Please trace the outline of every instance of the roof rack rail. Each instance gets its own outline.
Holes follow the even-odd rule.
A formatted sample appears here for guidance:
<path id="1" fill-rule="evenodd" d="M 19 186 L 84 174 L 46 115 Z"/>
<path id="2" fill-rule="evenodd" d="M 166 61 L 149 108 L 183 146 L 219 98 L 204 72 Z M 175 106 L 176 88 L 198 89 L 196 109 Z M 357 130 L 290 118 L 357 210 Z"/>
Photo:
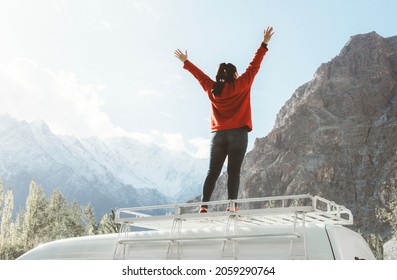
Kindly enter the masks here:
<path id="1" fill-rule="evenodd" d="M 353 225 L 353 216 L 350 210 L 343 206 L 320 197 L 308 195 L 300 195 L 265 197 L 229 200 L 212 201 L 204 203 L 209 206 L 209 212 L 202 214 L 198 214 L 198 209 L 203 203 L 199 202 L 150 206 L 123 208 L 117 209 L 115 219 L 116 223 L 132 225 L 145 228 L 158 230 L 165 229 L 169 229 L 169 221 L 176 219 L 180 219 L 193 225 L 204 220 L 211 222 L 218 222 L 224 220 L 231 215 L 238 216 L 240 220 L 260 222 L 266 224 L 285 224 L 294 222 L 295 213 L 305 213 L 306 219 L 306 223 L 319 223 L 349 225 Z M 238 203 L 239 210 L 235 211 L 233 210 Z M 226 207 L 230 207 L 231 211 L 226 211 Z"/>

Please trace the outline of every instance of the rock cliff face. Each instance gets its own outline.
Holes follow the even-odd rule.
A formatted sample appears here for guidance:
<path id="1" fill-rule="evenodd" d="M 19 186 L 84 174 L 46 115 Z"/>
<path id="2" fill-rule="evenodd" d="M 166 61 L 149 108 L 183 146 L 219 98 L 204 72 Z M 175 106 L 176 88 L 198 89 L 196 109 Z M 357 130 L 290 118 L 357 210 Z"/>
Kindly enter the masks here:
<path id="1" fill-rule="evenodd" d="M 243 164 L 239 198 L 251 197 L 300 194 L 320 195 L 339 204 L 343 204 L 353 211 L 356 226 L 365 234 L 372 233 L 387 234 L 387 227 L 376 220 L 374 208 L 383 205 L 387 202 L 385 187 L 388 180 L 397 176 L 397 37 L 384 38 L 373 32 L 366 34 L 353 36 L 337 56 L 327 63 L 321 65 L 316 72 L 313 79 L 297 89 L 278 114 L 273 130 L 264 138 L 256 139 L 254 149 L 247 154 Z M 214 199 L 222 199 L 226 197 L 225 183 L 227 178 L 225 173 L 218 182 Z"/>

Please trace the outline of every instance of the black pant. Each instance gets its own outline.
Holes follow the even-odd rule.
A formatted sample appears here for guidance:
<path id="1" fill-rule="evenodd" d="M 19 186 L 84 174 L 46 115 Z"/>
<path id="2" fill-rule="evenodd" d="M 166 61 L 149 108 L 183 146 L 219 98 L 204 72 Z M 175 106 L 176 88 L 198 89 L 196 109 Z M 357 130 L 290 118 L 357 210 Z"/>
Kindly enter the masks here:
<path id="1" fill-rule="evenodd" d="M 240 128 L 213 132 L 213 136 L 211 141 L 210 160 L 209 169 L 204 184 L 202 202 L 206 202 L 210 200 L 212 194 L 217 180 L 222 170 L 226 157 L 228 157 L 227 171 L 228 175 L 228 180 L 227 184 L 228 190 L 228 199 L 236 199 L 238 194 L 240 179 L 240 171 L 247 147 L 248 141 L 248 131 L 246 127 Z"/>

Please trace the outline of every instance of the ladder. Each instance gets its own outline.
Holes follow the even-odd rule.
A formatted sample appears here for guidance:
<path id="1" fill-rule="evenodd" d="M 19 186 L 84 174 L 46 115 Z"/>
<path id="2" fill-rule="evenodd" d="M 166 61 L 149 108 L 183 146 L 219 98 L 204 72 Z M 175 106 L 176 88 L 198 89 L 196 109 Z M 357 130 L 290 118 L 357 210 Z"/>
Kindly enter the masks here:
<path id="1" fill-rule="evenodd" d="M 114 253 L 114 259 L 125 259 L 128 245 L 150 242 L 168 242 L 167 259 L 180 259 L 182 256 L 180 248 L 183 243 L 188 241 L 219 240 L 223 243 L 220 259 L 237 259 L 237 241 L 245 239 L 266 238 L 285 238 L 290 241 L 290 254 L 293 259 L 307 259 L 306 225 L 312 223 L 348 225 L 353 225 L 353 216 L 350 210 L 343 206 L 320 197 L 307 194 L 300 195 L 265 197 L 229 200 L 212 201 L 204 203 L 209 207 L 209 213 L 199 214 L 198 209 L 202 203 L 200 202 L 124 208 L 117 209 L 115 219 L 121 226 L 118 239 Z M 269 225 L 291 225 L 290 231 L 285 232 L 266 234 L 248 234 L 239 232 L 239 226 L 267 226 Z M 223 234 L 199 236 L 185 236 L 181 234 L 182 228 L 200 228 L 204 225 L 219 226 L 224 228 Z M 168 231 L 169 235 L 165 237 L 136 237 L 132 234 L 134 227 L 138 227 L 160 231 Z M 295 245 L 297 240 L 303 240 L 303 254 L 299 255 L 295 254 Z M 238 203 L 239 210 L 224 211 L 227 207 L 233 210 Z M 300 232 L 297 231 L 300 226 Z"/>

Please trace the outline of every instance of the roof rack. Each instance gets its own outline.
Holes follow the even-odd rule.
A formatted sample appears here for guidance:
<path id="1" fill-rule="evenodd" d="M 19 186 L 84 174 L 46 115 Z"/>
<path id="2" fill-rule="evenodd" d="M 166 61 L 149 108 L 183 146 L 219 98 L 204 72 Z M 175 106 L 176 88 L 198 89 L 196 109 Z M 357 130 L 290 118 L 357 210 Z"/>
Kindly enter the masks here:
<path id="1" fill-rule="evenodd" d="M 253 198 L 229 200 L 213 201 L 204 203 L 209 206 L 209 212 L 204 214 L 199 214 L 198 209 L 203 203 L 199 202 L 138 207 L 116 209 L 115 223 L 126 224 L 156 230 L 169 229 L 170 221 L 177 219 L 189 224 L 202 226 L 202 222 L 222 222 L 230 216 L 237 216 L 241 221 L 266 224 L 286 224 L 294 222 L 295 213 L 305 213 L 306 219 L 306 223 L 318 223 L 348 225 L 353 225 L 353 216 L 350 210 L 343 206 L 336 203 L 317 196 L 306 195 L 297 195 Z M 236 205 L 238 205 L 239 210 L 234 211 Z M 231 211 L 226 211 L 226 207 L 230 207 Z"/>
<path id="2" fill-rule="evenodd" d="M 223 258 L 226 245 L 231 241 L 236 246 L 234 241 L 243 238 L 287 238 L 291 240 L 291 256 L 293 251 L 294 240 L 302 238 L 303 242 L 303 254 L 300 258 L 307 258 L 306 238 L 305 227 L 307 223 L 353 225 L 353 216 L 350 210 L 343 206 L 320 197 L 306 194 L 300 195 L 266 197 L 216 201 L 206 202 L 209 212 L 202 214 L 198 214 L 198 209 L 203 203 L 199 202 L 140 207 L 124 208 L 116 210 L 115 222 L 121 224 L 119 239 L 114 254 L 114 258 L 125 258 L 126 245 L 141 242 L 169 242 L 167 256 L 171 255 L 173 246 L 177 246 L 175 258 L 180 258 L 179 244 L 186 241 L 197 241 L 205 239 L 220 240 L 224 242 L 222 253 Z M 292 225 L 292 232 L 282 232 L 278 234 L 242 235 L 236 230 L 236 226 L 253 226 L 278 225 Z M 225 233 L 221 236 L 189 237 L 181 236 L 182 225 L 189 228 L 199 228 L 207 225 L 214 226 L 218 225 L 225 226 Z M 133 226 L 155 230 L 170 231 L 170 236 L 162 238 L 134 238 L 127 234 L 132 231 Z M 300 223 L 302 227 L 302 234 L 298 233 L 296 227 Z M 232 257 L 236 259 L 236 249 L 234 253 Z M 226 211 L 226 207 L 230 207 L 231 211 Z"/>

